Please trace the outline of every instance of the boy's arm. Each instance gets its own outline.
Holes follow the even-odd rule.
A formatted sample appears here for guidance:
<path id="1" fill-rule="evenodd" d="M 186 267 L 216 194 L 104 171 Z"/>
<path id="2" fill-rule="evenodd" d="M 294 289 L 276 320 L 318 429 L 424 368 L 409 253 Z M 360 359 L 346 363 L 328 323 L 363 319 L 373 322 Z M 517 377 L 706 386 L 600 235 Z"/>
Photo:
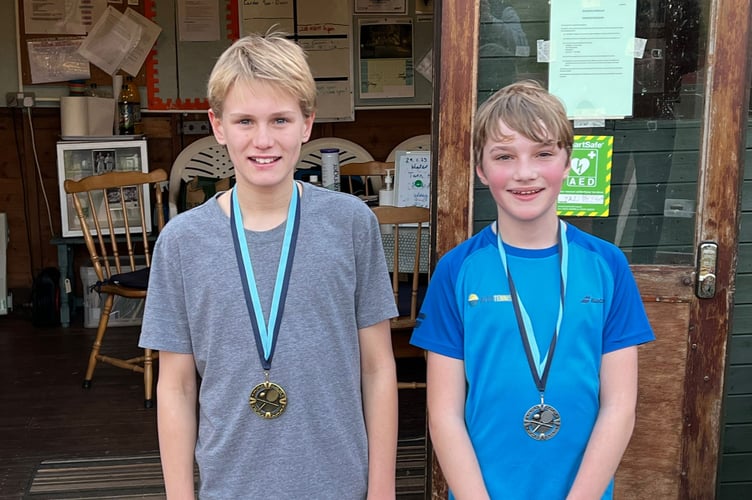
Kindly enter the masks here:
<path id="1" fill-rule="evenodd" d="M 167 352 L 159 352 L 159 374 L 157 388 L 157 410 L 160 452 L 167 495 L 170 500 L 175 499 L 181 500 L 195 498 L 194 489 L 194 452 L 197 435 L 197 418 L 196 413 L 197 391 L 197 379 L 193 355 Z"/>
<path id="2" fill-rule="evenodd" d="M 428 415 L 431 440 L 445 478 L 456 499 L 460 500 L 465 499 L 480 500 L 489 498 L 475 453 L 466 428 L 464 417 L 464 409 L 466 393 L 466 385 L 463 361 L 428 351 L 427 360 L 427 395 Z"/>
<path id="3" fill-rule="evenodd" d="M 637 393 L 637 381 L 638 363 L 637 346 L 632 346 L 605 354 L 602 359 L 601 369 L 600 410 L 576 477 L 567 500 L 592 499 L 600 499 L 616 471 L 632 434 L 635 420 Z"/>
<path id="4" fill-rule="evenodd" d="M 395 478 L 398 418 L 398 403 L 395 362 L 391 342 L 391 336 L 389 320 L 385 320 L 379 323 L 359 330 L 361 366 L 362 394 L 368 445 L 368 499 L 394 499 L 396 494 Z"/>

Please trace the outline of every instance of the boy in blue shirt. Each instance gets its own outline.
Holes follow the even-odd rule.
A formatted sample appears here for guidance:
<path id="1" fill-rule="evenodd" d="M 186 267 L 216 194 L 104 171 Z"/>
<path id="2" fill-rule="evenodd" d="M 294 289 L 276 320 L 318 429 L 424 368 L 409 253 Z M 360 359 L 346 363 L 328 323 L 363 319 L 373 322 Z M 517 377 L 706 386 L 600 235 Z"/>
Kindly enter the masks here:
<path id="1" fill-rule="evenodd" d="M 488 186 L 497 206 L 497 221 L 446 254 L 437 264 L 411 342 L 427 351 L 427 394 L 430 435 L 453 499 L 612 499 L 613 477 L 634 427 L 637 392 L 637 346 L 654 338 L 626 258 L 618 248 L 559 220 L 556 211 L 557 198 L 568 171 L 574 132 L 561 102 L 534 81 L 523 81 L 502 88 L 480 107 L 474 121 L 474 165 L 481 182 Z"/>

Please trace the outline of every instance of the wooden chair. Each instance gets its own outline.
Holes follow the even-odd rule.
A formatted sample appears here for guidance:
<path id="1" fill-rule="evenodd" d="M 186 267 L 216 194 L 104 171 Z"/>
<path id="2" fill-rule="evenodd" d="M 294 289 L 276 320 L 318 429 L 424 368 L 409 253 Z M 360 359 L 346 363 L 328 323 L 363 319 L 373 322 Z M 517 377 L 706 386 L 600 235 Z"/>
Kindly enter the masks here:
<path id="1" fill-rule="evenodd" d="M 349 192 L 353 193 L 354 189 L 353 182 L 353 177 L 359 177 L 363 180 L 365 196 L 378 195 L 378 190 L 383 183 L 383 179 L 387 174 L 387 170 L 392 170 L 392 176 L 394 173 L 394 162 L 365 161 L 367 162 L 353 162 L 340 166 L 340 171 L 341 183 L 346 177 L 349 187 Z"/>
<path id="2" fill-rule="evenodd" d="M 98 361 L 143 374 L 144 380 L 145 407 L 153 407 L 153 362 L 159 354 L 146 348 L 142 356 L 126 359 L 111 357 L 100 353 L 114 301 L 116 296 L 134 299 L 145 299 L 147 293 L 148 269 L 151 264 L 150 235 L 152 211 L 149 202 L 149 194 L 154 195 L 155 226 L 158 232 L 164 225 L 163 199 L 160 185 L 168 179 L 165 170 L 159 169 L 148 173 L 138 171 L 130 172 L 114 172 L 86 177 L 78 181 L 66 180 L 64 186 L 66 193 L 71 194 L 83 235 L 98 281 L 96 285 L 97 291 L 106 295 L 99 320 L 96 336 L 91 351 L 83 387 L 90 388 L 95 368 Z"/>
<path id="3" fill-rule="evenodd" d="M 372 208 L 381 226 L 389 226 L 394 237 L 393 254 L 391 263 L 387 263 L 390 271 L 394 297 L 400 311 L 399 316 L 391 320 L 392 342 L 396 358 L 411 358 L 424 357 L 423 351 L 409 344 L 409 335 L 416 324 L 416 320 L 419 307 L 419 294 L 424 290 L 427 283 L 421 283 L 420 267 L 421 253 L 421 237 L 424 226 L 428 224 L 430 215 L 429 209 L 418 207 L 405 207 L 379 206 Z M 407 273 L 401 272 L 400 265 L 400 231 L 415 231 L 416 238 L 414 248 L 408 259 L 412 264 L 412 269 L 408 274 L 406 282 L 400 278 Z M 398 388 L 424 388 L 426 383 L 418 382 L 398 382 Z"/>

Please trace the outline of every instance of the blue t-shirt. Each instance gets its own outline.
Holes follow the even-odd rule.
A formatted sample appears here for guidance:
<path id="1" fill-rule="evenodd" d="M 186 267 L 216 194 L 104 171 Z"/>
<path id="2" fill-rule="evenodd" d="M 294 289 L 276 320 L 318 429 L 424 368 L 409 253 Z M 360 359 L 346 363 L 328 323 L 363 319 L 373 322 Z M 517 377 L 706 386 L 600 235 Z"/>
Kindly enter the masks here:
<path id="1" fill-rule="evenodd" d="M 545 390 L 545 401 L 559 412 L 561 419 L 560 431 L 549 440 L 537 441 L 528 436 L 523 425 L 525 414 L 541 399 L 529 367 L 494 232 L 489 226 L 445 255 L 438 263 L 430 283 L 411 342 L 418 347 L 464 361 L 467 388 L 465 422 L 491 498 L 564 498 L 573 483 L 599 410 L 599 376 L 602 354 L 650 341 L 654 338 L 635 282 L 623 253 L 614 245 L 568 225 L 566 232 L 569 258 L 563 318 Z M 560 295 L 560 271 L 557 246 L 537 251 L 505 246 L 510 270 L 520 299 L 530 316 L 541 358 L 546 355 L 556 326 Z M 603 498 L 612 499 L 612 482 Z"/>

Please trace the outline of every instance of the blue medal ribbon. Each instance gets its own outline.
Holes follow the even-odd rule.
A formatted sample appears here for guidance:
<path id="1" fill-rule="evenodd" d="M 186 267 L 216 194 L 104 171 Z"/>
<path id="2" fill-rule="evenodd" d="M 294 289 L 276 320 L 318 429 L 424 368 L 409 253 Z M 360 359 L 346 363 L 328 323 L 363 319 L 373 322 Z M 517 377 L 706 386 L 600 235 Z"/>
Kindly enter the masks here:
<path id="1" fill-rule="evenodd" d="M 561 270 L 560 277 L 560 297 L 558 315 L 554 334 L 546 354 L 542 360 L 535 338 L 532 322 L 516 290 L 513 279 L 508 267 L 507 259 L 498 222 L 497 223 L 497 244 L 504 271 L 508 281 L 516 318 L 529 365 L 533 378 L 542 400 L 563 317 L 563 309 L 566 292 L 568 265 L 568 244 L 567 239 L 563 234 L 566 228 L 564 222 L 560 220 L 557 233 L 559 261 Z"/>
<path id="2" fill-rule="evenodd" d="M 251 319 L 256 346 L 262 366 L 267 372 L 270 370 L 288 289 L 300 221 L 300 195 L 296 184 L 293 180 L 293 191 L 289 205 L 284 236 L 269 316 L 268 326 L 264 320 L 262 308 L 242 219 L 242 215 L 236 193 L 237 186 L 231 193 L 231 221 L 233 241 L 247 308 Z"/>

